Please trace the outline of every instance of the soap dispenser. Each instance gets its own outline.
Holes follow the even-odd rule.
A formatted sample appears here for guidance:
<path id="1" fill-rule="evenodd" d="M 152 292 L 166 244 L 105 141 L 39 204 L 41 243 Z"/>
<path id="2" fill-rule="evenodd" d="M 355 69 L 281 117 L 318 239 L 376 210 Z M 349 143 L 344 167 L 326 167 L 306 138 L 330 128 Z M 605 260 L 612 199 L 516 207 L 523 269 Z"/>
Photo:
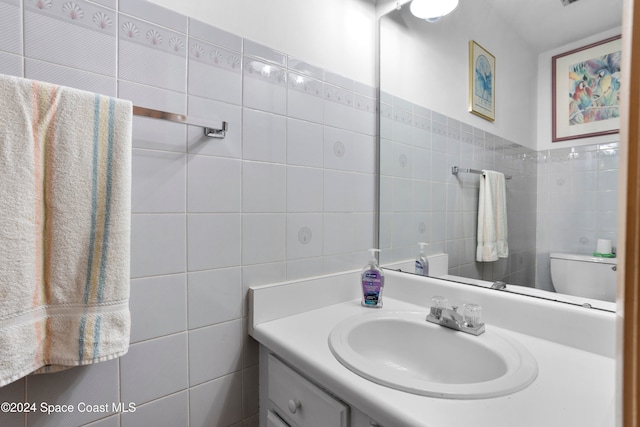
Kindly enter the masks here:
<path id="1" fill-rule="evenodd" d="M 429 263 L 425 253 L 424 247 L 429 245 L 427 243 L 421 242 L 417 244 L 420 248 L 419 253 L 415 261 L 415 274 L 425 276 L 429 276 Z"/>
<path id="2" fill-rule="evenodd" d="M 379 268 L 376 257 L 376 252 L 380 252 L 380 249 L 369 249 L 371 256 L 368 264 L 363 269 L 361 274 L 362 294 L 363 294 L 361 304 L 366 307 L 373 308 L 382 308 L 382 294 L 384 283 L 384 275 L 381 269 Z"/>

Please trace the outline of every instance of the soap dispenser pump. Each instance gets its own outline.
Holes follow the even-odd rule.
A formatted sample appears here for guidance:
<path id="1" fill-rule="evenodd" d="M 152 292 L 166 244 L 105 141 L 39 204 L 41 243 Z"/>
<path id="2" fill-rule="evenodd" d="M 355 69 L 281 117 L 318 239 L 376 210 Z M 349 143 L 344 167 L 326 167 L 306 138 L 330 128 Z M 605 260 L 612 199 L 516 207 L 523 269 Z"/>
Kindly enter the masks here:
<path id="1" fill-rule="evenodd" d="M 427 243 L 421 242 L 417 244 L 420 248 L 419 253 L 415 261 L 415 274 L 425 276 L 429 276 L 429 263 L 425 253 L 424 247 L 429 245 Z"/>
<path id="2" fill-rule="evenodd" d="M 371 257 L 368 264 L 363 269 L 361 274 L 362 294 L 363 294 L 361 304 L 366 307 L 373 308 L 381 308 L 383 304 L 382 301 L 382 293 L 384 285 L 384 275 L 381 269 L 379 268 L 376 257 L 376 253 L 381 251 L 373 248 L 369 250 Z"/>

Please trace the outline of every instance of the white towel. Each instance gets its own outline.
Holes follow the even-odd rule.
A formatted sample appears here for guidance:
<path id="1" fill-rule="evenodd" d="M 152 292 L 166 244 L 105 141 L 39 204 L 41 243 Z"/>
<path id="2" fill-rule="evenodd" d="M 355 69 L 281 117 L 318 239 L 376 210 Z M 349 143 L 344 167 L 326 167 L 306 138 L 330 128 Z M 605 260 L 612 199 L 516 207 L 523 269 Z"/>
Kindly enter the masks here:
<path id="1" fill-rule="evenodd" d="M 476 260 L 480 262 L 496 261 L 500 258 L 507 258 L 509 254 L 507 239 L 507 221 L 506 198 L 505 177 L 503 173 L 492 171 L 484 170 L 480 182 L 478 216 L 478 226 Z"/>
<path id="2" fill-rule="evenodd" d="M 125 354 L 129 344 L 130 317 L 128 308 L 129 279 L 131 149 L 131 102 L 40 82 L 0 75 L 0 387 L 33 372 L 50 372 L 111 359 Z"/>

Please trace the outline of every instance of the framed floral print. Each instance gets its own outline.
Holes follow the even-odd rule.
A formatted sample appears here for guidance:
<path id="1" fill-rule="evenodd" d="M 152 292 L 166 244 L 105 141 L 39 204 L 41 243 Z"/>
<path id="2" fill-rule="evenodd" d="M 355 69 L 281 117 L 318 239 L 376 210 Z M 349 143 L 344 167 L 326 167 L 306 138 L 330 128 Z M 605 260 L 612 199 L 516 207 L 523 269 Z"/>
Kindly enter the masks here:
<path id="1" fill-rule="evenodd" d="M 553 142 L 618 133 L 620 125 L 619 109 L 620 99 L 621 36 L 616 36 L 611 38 L 557 55 L 552 58 L 552 138 Z"/>

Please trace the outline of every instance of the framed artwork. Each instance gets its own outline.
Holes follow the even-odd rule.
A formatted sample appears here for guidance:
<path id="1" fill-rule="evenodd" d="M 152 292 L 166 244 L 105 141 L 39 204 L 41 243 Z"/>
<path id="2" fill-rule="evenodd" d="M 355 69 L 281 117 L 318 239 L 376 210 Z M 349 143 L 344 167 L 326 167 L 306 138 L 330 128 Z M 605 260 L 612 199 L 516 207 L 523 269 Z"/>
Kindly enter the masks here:
<path id="1" fill-rule="evenodd" d="M 619 35 L 611 38 L 554 56 L 552 60 L 552 142 L 618 133 L 620 125 L 619 113 L 621 49 L 621 39 Z"/>
<path id="2" fill-rule="evenodd" d="M 495 121 L 495 71 L 496 61 L 494 56 L 472 39 L 469 43 L 469 111 L 489 121 Z"/>

